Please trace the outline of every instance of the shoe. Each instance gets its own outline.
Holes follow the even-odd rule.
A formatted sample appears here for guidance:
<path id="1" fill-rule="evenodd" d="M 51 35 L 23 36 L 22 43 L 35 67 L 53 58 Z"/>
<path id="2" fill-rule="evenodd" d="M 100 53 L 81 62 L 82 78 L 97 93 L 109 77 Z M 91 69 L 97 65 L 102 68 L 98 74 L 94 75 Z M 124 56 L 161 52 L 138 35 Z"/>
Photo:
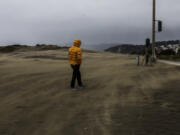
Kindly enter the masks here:
<path id="1" fill-rule="evenodd" d="M 71 88 L 71 90 L 75 91 L 79 89 L 76 88 Z"/>
<path id="2" fill-rule="evenodd" d="M 83 85 L 78 87 L 81 89 L 86 87 Z"/>

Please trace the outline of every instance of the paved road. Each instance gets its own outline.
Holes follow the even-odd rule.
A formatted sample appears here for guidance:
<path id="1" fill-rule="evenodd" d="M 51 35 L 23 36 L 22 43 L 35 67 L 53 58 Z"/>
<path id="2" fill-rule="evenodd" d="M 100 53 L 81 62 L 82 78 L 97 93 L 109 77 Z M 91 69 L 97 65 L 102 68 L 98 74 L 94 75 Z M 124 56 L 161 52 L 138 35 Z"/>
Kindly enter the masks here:
<path id="1" fill-rule="evenodd" d="M 176 62 L 165 60 L 158 60 L 159 62 L 172 65 L 179 66 L 180 66 L 180 62 Z"/>

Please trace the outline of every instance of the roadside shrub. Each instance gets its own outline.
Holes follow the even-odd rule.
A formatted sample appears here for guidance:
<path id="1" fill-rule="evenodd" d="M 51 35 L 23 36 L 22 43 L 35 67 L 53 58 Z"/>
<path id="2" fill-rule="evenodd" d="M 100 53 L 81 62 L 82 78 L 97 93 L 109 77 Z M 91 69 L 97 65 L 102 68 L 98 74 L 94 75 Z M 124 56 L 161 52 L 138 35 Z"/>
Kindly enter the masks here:
<path id="1" fill-rule="evenodd" d="M 173 50 L 169 49 L 167 50 L 163 50 L 165 51 L 160 52 L 160 55 L 175 55 L 175 52 Z"/>

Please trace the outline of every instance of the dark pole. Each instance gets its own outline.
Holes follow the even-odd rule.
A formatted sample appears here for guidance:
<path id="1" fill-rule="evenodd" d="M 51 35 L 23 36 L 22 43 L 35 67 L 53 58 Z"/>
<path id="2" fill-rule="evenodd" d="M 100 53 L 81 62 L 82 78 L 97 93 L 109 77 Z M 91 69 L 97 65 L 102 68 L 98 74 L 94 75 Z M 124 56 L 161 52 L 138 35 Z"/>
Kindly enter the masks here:
<path id="1" fill-rule="evenodd" d="M 156 35 L 156 0 L 153 0 L 153 9 L 152 22 L 152 56 L 155 61 L 156 58 L 155 49 Z"/>

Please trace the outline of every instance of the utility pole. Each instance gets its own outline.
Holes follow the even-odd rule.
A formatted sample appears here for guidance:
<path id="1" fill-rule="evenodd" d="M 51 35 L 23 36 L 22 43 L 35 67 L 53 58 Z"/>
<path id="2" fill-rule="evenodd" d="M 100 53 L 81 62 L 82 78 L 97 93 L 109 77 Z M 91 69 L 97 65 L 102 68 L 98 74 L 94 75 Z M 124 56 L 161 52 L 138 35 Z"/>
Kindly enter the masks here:
<path id="1" fill-rule="evenodd" d="M 156 59 L 155 49 L 156 35 L 156 0 L 153 0 L 153 9 L 152 22 L 152 56 L 155 61 Z"/>

